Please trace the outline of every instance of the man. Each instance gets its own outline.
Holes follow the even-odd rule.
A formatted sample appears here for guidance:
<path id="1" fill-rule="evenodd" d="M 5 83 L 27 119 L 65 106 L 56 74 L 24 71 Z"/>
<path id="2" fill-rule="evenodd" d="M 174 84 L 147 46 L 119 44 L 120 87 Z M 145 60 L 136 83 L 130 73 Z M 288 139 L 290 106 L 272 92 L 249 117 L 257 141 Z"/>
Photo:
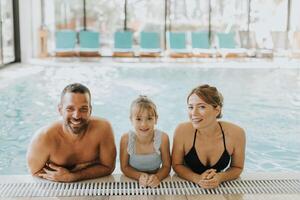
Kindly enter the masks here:
<path id="1" fill-rule="evenodd" d="M 115 167 L 116 150 L 112 128 L 108 121 L 99 118 L 91 117 L 92 108 L 91 105 L 91 95 L 89 89 L 83 85 L 78 83 L 74 83 L 65 87 L 61 94 L 61 99 L 58 106 L 58 110 L 63 120 L 55 122 L 48 126 L 40 129 L 35 135 L 29 147 L 27 154 L 27 160 L 29 169 L 32 175 L 47 179 L 52 181 L 65 182 L 70 182 L 100 177 L 108 175 L 112 173 Z"/>

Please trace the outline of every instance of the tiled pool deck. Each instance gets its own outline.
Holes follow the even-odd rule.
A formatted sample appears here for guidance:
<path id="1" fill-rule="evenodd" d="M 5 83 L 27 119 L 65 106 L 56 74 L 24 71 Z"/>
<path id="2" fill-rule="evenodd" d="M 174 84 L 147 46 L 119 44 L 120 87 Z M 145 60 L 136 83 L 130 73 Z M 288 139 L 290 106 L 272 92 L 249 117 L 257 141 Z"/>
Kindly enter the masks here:
<path id="1" fill-rule="evenodd" d="M 261 194 L 212 194 L 190 195 L 134 195 L 136 196 L 128 195 L 121 195 L 111 196 L 107 195 L 103 196 L 79 196 L 57 197 L 4 197 L 0 199 L 64 199 L 104 199 L 108 200 L 113 199 L 159 199 L 190 200 L 196 199 L 207 200 L 258 200 L 264 200 L 268 199 L 277 200 L 300 199 L 300 193 L 294 193 L 276 194 L 268 193 L 264 194 L 260 193 Z M 245 173 L 241 176 L 241 180 L 280 180 L 293 179 L 300 180 L 300 173 L 261 173 Z M 43 180 L 26 175 L 6 175 L 4 176 L 0 176 L 0 184 L 17 183 L 26 183 L 49 182 L 44 180 Z M 80 183 L 106 182 L 127 182 L 132 180 L 120 174 L 114 174 L 114 175 L 97 179 L 83 181 Z M 172 180 L 180 180 L 176 175 L 172 176 Z M 171 176 L 165 180 L 167 181 L 171 180 Z"/>

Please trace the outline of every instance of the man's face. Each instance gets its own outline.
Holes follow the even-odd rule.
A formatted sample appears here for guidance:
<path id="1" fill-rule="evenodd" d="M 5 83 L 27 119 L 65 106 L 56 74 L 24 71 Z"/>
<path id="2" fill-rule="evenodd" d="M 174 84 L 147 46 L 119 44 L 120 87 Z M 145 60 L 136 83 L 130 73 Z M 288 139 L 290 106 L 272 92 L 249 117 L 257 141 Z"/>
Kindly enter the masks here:
<path id="1" fill-rule="evenodd" d="M 62 99 L 62 100 L 59 106 L 59 111 L 63 118 L 65 128 L 70 132 L 74 134 L 81 134 L 85 132 L 88 126 L 88 122 L 89 118 L 91 115 L 91 110 L 90 101 L 89 97 L 87 93 L 83 94 L 79 93 L 69 93 L 67 92 Z"/>

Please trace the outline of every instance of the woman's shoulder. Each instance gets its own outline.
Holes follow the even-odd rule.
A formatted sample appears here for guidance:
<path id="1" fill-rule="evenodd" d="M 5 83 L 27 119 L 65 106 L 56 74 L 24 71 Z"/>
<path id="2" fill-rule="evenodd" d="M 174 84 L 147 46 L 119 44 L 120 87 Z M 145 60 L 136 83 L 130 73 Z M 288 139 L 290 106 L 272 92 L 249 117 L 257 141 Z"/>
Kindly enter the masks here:
<path id="1" fill-rule="evenodd" d="M 236 136 L 241 135 L 239 136 L 244 136 L 245 134 L 245 132 L 243 128 L 236 124 L 230 122 L 224 121 L 218 121 L 221 123 L 222 127 L 224 130 L 226 132 L 231 135 Z"/>
<path id="2" fill-rule="evenodd" d="M 178 137 L 183 138 L 187 137 L 189 134 L 193 134 L 194 130 L 193 126 L 191 122 L 183 122 L 179 124 L 178 124 L 177 128 L 176 126 L 174 137 Z"/>
<path id="3" fill-rule="evenodd" d="M 188 121 L 186 122 L 182 122 L 177 125 L 176 130 L 182 130 L 180 131 L 184 130 L 183 131 L 187 129 L 193 129 L 192 123 Z"/>

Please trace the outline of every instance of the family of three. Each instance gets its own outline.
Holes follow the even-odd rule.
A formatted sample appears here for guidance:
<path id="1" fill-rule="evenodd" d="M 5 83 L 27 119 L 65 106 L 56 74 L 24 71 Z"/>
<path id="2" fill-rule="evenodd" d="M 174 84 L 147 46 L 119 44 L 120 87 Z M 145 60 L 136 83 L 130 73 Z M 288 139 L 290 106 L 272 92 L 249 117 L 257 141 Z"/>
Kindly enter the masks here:
<path id="1" fill-rule="evenodd" d="M 120 144 L 120 158 L 121 170 L 125 175 L 138 181 L 142 186 L 157 187 L 163 179 L 167 177 L 172 167 L 178 176 L 199 185 L 204 188 L 214 188 L 224 181 L 238 178 L 243 169 L 245 156 L 245 134 L 242 128 L 234 124 L 219 120 L 222 116 L 223 98 L 221 94 L 214 86 L 202 85 L 193 89 L 187 97 L 187 104 L 189 121 L 179 124 L 175 130 L 171 156 L 168 134 L 155 128 L 158 118 L 156 106 L 151 99 L 145 96 L 140 96 L 132 102 L 130 109 L 130 120 L 133 126 L 131 130 L 123 134 Z M 38 130 L 31 142 L 28 149 L 27 156 L 28 167 L 32 175 L 53 181 L 64 182 L 70 182 L 101 177 L 109 175 L 115 170 L 116 149 L 112 127 L 108 121 L 102 118 L 92 117 L 91 94 L 87 87 L 78 83 L 73 83 L 65 87 L 61 94 L 58 110 L 63 119 Z"/>

